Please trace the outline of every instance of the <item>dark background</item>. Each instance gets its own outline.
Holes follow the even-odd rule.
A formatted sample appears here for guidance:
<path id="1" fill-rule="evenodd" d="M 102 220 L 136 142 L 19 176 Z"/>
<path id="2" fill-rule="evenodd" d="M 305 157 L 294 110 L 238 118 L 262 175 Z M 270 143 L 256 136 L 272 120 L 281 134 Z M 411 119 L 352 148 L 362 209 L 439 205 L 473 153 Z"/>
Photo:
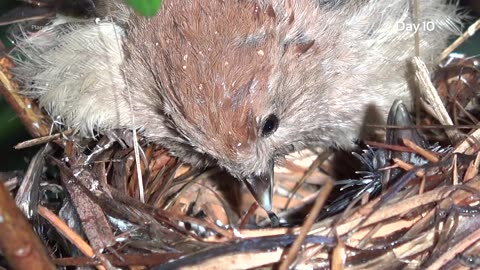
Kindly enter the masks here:
<path id="1" fill-rule="evenodd" d="M 20 121 L 17 119 L 16 115 L 0 96 L 0 171 L 7 171 L 17 169 L 25 169 L 28 163 L 26 158 L 31 158 L 34 151 L 34 149 L 22 150 L 13 150 L 13 145 L 30 138 Z M 17 4 L 17 1 L 11 0 L 0 0 L 0 15 Z M 4 26 L 0 28 L 0 39 L 2 43 L 7 45 L 10 43 L 5 34 L 9 27 Z"/>
<path id="2" fill-rule="evenodd" d="M 15 114 L 0 96 L 0 172 L 21 169 L 25 169 L 36 148 L 21 150 L 14 150 L 13 146 L 20 142 L 27 140 L 30 138 Z M 470 56 L 480 56 L 480 34 L 477 34 L 459 49 L 459 51 Z M 472 23 L 475 19 L 480 17 L 480 0 L 464 0 L 460 3 L 468 9 L 474 11 L 470 13 Z M 6 11 L 19 4 L 19 2 L 15 0 L 0 0 L 0 16 Z M 8 27 L 4 26 L 0 28 L 0 41 L 8 46 L 11 45 L 6 35 L 8 31 Z"/>

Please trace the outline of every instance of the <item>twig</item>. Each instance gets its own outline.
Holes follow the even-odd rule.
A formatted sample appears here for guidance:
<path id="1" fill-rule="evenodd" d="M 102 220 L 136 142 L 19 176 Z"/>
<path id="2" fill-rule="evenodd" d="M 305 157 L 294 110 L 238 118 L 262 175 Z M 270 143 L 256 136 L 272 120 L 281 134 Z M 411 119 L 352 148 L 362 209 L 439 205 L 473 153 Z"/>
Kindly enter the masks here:
<path id="1" fill-rule="evenodd" d="M 63 136 L 68 136 L 72 134 L 73 134 L 74 130 L 73 129 L 69 129 L 63 132 L 37 138 L 36 138 L 19 143 L 13 147 L 15 148 L 13 149 L 18 149 L 16 150 L 27 148 L 38 145 L 46 143 L 60 138 Z"/>
<path id="2" fill-rule="evenodd" d="M 284 207 L 284 209 L 288 209 L 289 206 L 294 196 L 303 185 L 305 182 L 313 173 L 324 161 L 328 159 L 332 152 L 326 151 L 317 156 L 317 157 L 311 164 L 307 170 L 296 184 L 295 186 L 288 196 L 288 199 Z"/>
<path id="3" fill-rule="evenodd" d="M 452 121 L 439 96 L 437 91 L 432 82 L 427 68 L 424 62 L 418 57 L 414 57 L 412 62 L 415 69 L 415 75 L 418 81 L 419 87 L 420 88 L 422 97 L 424 98 L 426 102 L 425 106 L 426 108 L 430 107 L 434 117 L 443 125 L 454 125 L 453 121 Z M 459 137 L 457 131 L 448 129 L 445 131 L 449 138 L 454 142 L 458 141 Z"/>
<path id="4" fill-rule="evenodd" d="M 476 159 L 469 164 L 469 166 L 466 171 L 463 178 L 463 182 L 466 182 L 470 180 L 478 174 L 478 171 L 480 163 L 480 152 L 478 153 L 477 154 Z"/>
<path id="5" fill-rule="evenodd" d="M 455 154 L 454 153 L 453 162 L 453 169 L 452 173 L 453 177 L 453 183 L 451 184 L 455 185 L 458 185 L 458 177 L 459 179 L 458 174 L 457 157 L 459 157 Z"/>
<path id="6" fill-rule="evenodd" d="M 333 188 L 333 181 L 327 181 L 323 187 L 315 202 L 315 203 L 310 212 L 307 218 L 303 224 L 300 233 L 292 245 L 286 257 L 282 262 L 279 268 L 281 270 L 287 270 L 293 261 L 303 242 L 311 228 L 328 197 L 328 196 Z"/>
<path id="7" fill-rule="evenodd" d="M 448 262 L 455 258 L 456 255 L 462 252 L 468 248 L 470 246 L 480 241 L 480 229 L 478 229 L 471 234 L 467 236 L 464 240 L 459 242 L 444 253 L 432 264 L 425 270 L 435 270 L 439 269 L 443 266 Z"/>
<path id="8" fill-rule="evenodd" d="M 26 217 L 30 219 L 35 215 L 36 207 L 39 200 L 39 193 L 40 183 L 44 166 L 45 166 L 45 158 L 51 151 L 51 147 L 47 144 L 38 151 L 32 159 L 29 164 L 28 169 L 18 190 L 15 198 L 16 204 L 23 212 Z"/>
<path id="9" fill-rule="evenodd" d="M 415 152 L 423 157 L 429 161 L 435 163 L 439 161 L 439 157 L 434 153 L 423 148 L 417 145 L 412 141 L 406 138 L 402 138 L 404 145 L 415 151 Z"/>
<path id="10" fill-rule="evenodd" d="M 415 168 L 415 166 L 408 163 L 398 158 L 393 158 L 393 160 L 395 164 L 398 167 L 406 171 L 409 171 Z M 421 177 L 425 175 L 425 172 L 423 171 L 419 171 L 415 174 L 420 177 Z"/>
<path id="11" fill-rule="evenodd" d="M 367 124 L 366 126 L 371 128 L 392 129 L 404 130 L 411 129 L 473 129 L 478 128 L 478 125 L 474 124 L 466 125 L 450 125 L 434 124 L 428 125 L 424 124 L 418 125 L 408 125 L 402 126 L 383 124 Z"/>
<path id="12" fill-rule="evenodd" d="M 378 148 L 395 151 L 402 152 L 409 152 L 413 153 L 415 152 L 411 149 L 407 147 L 398 145 L 392 145 L 384 143 L 377 142 L 371 141 L 365 141 L 366 144 L 372 147 Z"/>
<path id="13" fill-rule="evenodd" d="M 183 254 L 179 253 L 155 253 L 151 254 L 122 254 L 122 259 L 118 258 L 112 254 L 106 254 L 105 257 L 115 265 L 118 266 L 129 266 L 136 265 L 149 266 L 161 264 L 166 263 L 171 260 L 179 258 Z M 68 266 L 93 266 L 99 262 L 91 258 L 83 257 L 67 257 L 65 258 L 57 258 L 53 260 L 57 265 Z"/>
<path id="14" fill-rule="evenodd" d="M 480 28 L 480 20 L 477 20 L 476 22 L 472 24 L 469 28 L 448 47 L 442 52 L 440 56 L 440 60 L 444 59 L 458 47 L 462 44 L 468 39 L 476 33 Z"/>
<path id="15" fill-rule="evenodd" d="M 49 135 L 49 120 L 43 118 L 39 109 L 27 98 L 18 95 L 16 88 L 16 85 L 13 84 L 7 71 L 0 70 L 0 93 L 14 110 L 17 116 L 22 122 L 29 133 L 34 137 L 39 137 Z M 13 64 L 5 57 L 0 60 L 0 68 L 6 69 Z"/>
<path id="16" fill-rule="evenodd" d="M 476 152 L 480 146 L 480 129 L 478 129 L 473 132 L 469 134 L 469 135 L 465 140 L 455 147 L 454 151 L 452 152 L 457 153 L 472 154 Z M 476 146 L 477 147 L 472 147 L 472 146 Z"/>
<path id="17" fill-rule="evenodd" d="M 91 246 L 87 243 L 75 232 L 70 228 L 58 217 L 52 212 L 48 209 L 42 206 L 38 206 L 38 213 L 43 217 L 49 221 L 63 236 L 70 240 L 70 242 L 74 244 L 84 255 L 91 258 L 95 258 L 95 253 Z M 97 269 L 102 270 L 106 270 L 105 266 L 97 265 Z"/>
<path id="18" fill-rule="evenodd" d="M 345 263 L 347 258 L 347 254 L 345 245 L 338 235 L 336 235 L 337 240 L 337 244 L 333 250 L 332 255 L 331 269 L 334 270 L 341 270 L 345 269 Z"/>
<path id="19" fill-rule="evenodd" d="M 55 267 L 51 261 L 44 247 L 38 237 L 33 231 L 31 226 L 23 214 L 16 206 L 15 202 L 10 196 L 4 185 L 0 182 L 0 251 L 6 259 L 11 267 L 18 270 L 25 269 L 53 270 Z"/>
<path id="20" fill-rule="evenodd" d="M 244 215 L 241 217 L 240 221 L 239 226 L 238 226 L 240 230 L 245 228 L 245 227 L 248 222 L 248 220 L 254 213 L 259 207 L 258 203 L 254 202 Z"/>

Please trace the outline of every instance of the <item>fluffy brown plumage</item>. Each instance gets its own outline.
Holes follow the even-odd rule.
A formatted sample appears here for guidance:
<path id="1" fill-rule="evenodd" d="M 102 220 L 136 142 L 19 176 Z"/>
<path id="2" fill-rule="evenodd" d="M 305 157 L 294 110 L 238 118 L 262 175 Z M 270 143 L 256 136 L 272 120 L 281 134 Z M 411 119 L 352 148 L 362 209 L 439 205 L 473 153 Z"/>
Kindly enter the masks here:
<path id="1" fill-rule="evenodd" d="M 186 162 L 199 166 L 218 164 L 245 182 L 261 205 L 267 210 L 271 209 L 273 164 L 287 153 L 310 146 L 327 146 L 350 148 L 359 136 L 365 123 L 382 123 L 395 98 L 411 102 L 409 83 L 412 79 L 407 71 L 407 62 L 414 54 L 414 32 L 401 27 L 413 24 L 411 0 L 327 0 L 317 1 L 263 0 L 187 1 L 165 0 L 159 14 L 152 18 L 139 17 L 119 2 L 107 8 L 110 17 L 100 20 L 76 20 L 58 17 L 48 26 L 33 35 L 26 35 L 18 39 L 18 48 L 27 58 L 18 59 L 17 78 L 25 83 L 25 93 L 34 96 L 55 117 L 60 117 L 67 125 L 79 128 L 87 136 L 93 129 L 140 128 L 147 138 L 163 145 Z M 456 6 L 440 0 L 420 1 L 420 26 L 427 23 L 435 29 L 420 27 L 421 55 L 430 67 L 434 66 L 438 54 L 445 45 L 449 36 L 459 32 L 460 20 Z"/>

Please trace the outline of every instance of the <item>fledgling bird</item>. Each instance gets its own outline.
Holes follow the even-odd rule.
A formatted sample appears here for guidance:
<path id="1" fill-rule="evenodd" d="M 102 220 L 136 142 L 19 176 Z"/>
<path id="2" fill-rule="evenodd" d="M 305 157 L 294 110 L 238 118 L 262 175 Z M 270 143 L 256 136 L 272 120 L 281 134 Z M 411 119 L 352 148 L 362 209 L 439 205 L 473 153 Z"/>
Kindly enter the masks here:
<path id="1" fill-rule="evenodd" d="M 137 128 L 150 140 L 162 145 L 184 161 L 195 166 L 219 165 L 237 178 L 244 181 L 260 205 L 269 212 L 272 207 L 273 166 L 288 153 L 308 147 L 324 147 L 351 148 L 366 123 L 383 123 L 395 98 L 411 104 L 411 75 L 408 71 L 408 60 L 414 55 L 415 31 L 420 31 L 420 52 L 429 67 L 434 68 L 439 53 L 446 45 L 449 37 L 459 33 L 461 21 L 457 6 L 442 0 L 419 0 L 418 21 L 413 18 L 413 3 L 408 0 L 231 0 L 216 1 L 184 0 L 165 0 L 157 16 L 147 18 L 136 14 L 119 1 L 109 1 L 102 9 L 106 16 L 89 19 L 76 19 L 58 16 L 49 24 L 37 32 L 17 37 L 17 50 L 23 55 L 16 59 L 15 77 L 23 83 L 23 93 L 38 99 L 40 104 L 54 117 L 58 117 L 68 126 L 79 129 L 84 136 L 90 136 L 93 130 L 120 128 Z"/>

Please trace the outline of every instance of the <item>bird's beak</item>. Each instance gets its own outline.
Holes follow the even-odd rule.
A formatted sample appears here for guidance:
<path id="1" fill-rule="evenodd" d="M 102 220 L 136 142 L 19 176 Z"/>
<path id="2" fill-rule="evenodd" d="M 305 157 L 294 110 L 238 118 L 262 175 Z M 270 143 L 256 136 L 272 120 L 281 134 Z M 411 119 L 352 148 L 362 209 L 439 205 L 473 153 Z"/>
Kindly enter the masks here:
<path id="1" fill-rule="evenodd" d="M 245 179 L 244 181 L 247 187 L 252 194 L 258 204 L 268 212 L 272 210 L 273 185 L 273 163 L 272 161 L 271 169 L 267 172 L 262 173 L 258 174 L 252 174 Z"/>
<path id="2" fill-rule="evenodd" d="M 422 136 L 417 129 L 403 129 L 387 128 L 386 133 L 386 143 L 392 145 L 402 144 L 402 139 L 408 139 L 423 148 L 428 148 L 428 143 Z M 401 100 L 396 100 L 391 107 L 390 110 L 387 121 L 387 125 L 400 127 L 405 126 L 411 126 L 415 124 L 409 113 L 407 108 Z M 383 150 L 385 151 L 378 151 L 374 158 L 379 167 L 383 167 L 387 166 L 391 159 L 398 159 L 410 163 L 415 163 L 418 157 L 413 153 L 398 151 Z M 393 179 L 397 179 L 397 177 L 402 171 L 398 169 L 388 169 L 383 171 L 382 183 L 384 187 L 391 185 L 390 180 Z"/>
<path id="3" fill-rule="evenodd" d="M 402 142 L 401 139 L 404 138 L 410 139 L 410 140 L 424 148 L 428 148 L 426 141 L 420 134 L 417 129 L 387 129 L 386 138 L 386 142 L 389 144 L 398 144 Z M 395 100 L 392 106 L 391 106 L 387 121 L 387 125 L 402 126 L 411 126 L 415 124 L 409 113 L 407 108 L 401 100 Z"/>

